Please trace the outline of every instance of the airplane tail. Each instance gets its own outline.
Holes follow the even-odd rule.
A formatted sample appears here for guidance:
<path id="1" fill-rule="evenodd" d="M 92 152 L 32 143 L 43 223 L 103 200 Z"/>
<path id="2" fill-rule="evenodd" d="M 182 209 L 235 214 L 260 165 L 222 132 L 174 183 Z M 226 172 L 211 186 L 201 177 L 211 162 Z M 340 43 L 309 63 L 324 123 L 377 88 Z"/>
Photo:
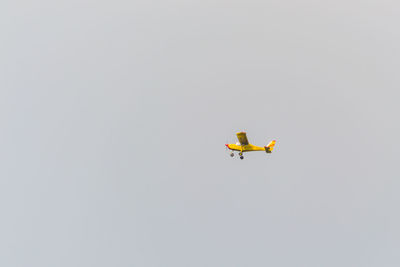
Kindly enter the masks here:
<path id="1" fill-rule="evenodd" d="M 264 147 L 267 154 L 268 153 L 272 153 L 272 149 L 273 150 L 276 143 L 276 140 L 272 140 L 268 145 Z"/>

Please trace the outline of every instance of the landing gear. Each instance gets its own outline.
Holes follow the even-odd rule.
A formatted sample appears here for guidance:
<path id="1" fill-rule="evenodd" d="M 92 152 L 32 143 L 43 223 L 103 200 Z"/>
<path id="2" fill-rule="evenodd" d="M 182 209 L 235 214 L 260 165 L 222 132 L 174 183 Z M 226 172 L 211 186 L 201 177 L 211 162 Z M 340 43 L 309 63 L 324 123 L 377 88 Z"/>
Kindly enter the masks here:
<path id="1" fill-rule="evenodd" d="M 242 152 L 239 152 L 240 159 L 243 160 L 244 159 L 243 154 Z"/>
<path id="2" fill-rule="evenodd" d="M 242 156 L 240 156 L 240 159 L 243 160 L 245 158 Z"/>
<path id="3" fill-rule="evenodd" d="M 233 152 L 229 155 L 232 157 L 234 157 L 234 153 Z"/>

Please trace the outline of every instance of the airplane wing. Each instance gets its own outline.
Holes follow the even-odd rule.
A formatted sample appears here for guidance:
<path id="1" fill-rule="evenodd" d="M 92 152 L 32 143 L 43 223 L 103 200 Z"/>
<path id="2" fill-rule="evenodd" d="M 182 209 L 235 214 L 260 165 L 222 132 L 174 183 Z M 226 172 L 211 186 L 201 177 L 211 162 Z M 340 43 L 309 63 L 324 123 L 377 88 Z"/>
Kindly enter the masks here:
<path id="1" fill-rule="evenodd" d="M 248 145 L 249 143 L 245 132 L 239 132 L 238 134 L 237 132 L 237 137 L 241 145 Z"/>

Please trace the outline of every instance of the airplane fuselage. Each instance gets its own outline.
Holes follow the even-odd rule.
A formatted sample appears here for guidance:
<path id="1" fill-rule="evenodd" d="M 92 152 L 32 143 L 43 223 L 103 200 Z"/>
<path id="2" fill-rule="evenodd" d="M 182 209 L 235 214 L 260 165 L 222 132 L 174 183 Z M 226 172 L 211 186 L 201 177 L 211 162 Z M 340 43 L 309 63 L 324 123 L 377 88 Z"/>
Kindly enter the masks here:
<path id="1" fill-rule="evenodd" d="M 230 144 L 226 144 L 226 147 L 231 150 L 243 152 L 258 151 L 265 151 L 267 150 L 263 147 L 256 146 L 251 144 L 245 145 Z"/>

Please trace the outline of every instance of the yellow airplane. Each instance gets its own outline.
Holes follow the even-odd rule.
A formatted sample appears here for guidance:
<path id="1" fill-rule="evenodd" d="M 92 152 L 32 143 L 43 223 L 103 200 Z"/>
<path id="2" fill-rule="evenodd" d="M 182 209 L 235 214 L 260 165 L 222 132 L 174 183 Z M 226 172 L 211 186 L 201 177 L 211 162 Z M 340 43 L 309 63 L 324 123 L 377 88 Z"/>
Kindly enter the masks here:
<path id="1" fill-rule="evenodd" d="M 225 144 L 225 146 L 233 152 L 230 155 L 232 158 L 234 155 L 233 151 L 239 151 L 240 160 L 241 159 L 243 159 L 243 152 L 256 151 L 264 151 L 267 153 L 271 153 L 274 148 L 276 141 L 277 140 L 272 140 L 268 145 L 263 147 L 255 146 L 249 143 L 245 132 L 240 132 L 236 134 L 239 142 L 235 144 Z"/>

